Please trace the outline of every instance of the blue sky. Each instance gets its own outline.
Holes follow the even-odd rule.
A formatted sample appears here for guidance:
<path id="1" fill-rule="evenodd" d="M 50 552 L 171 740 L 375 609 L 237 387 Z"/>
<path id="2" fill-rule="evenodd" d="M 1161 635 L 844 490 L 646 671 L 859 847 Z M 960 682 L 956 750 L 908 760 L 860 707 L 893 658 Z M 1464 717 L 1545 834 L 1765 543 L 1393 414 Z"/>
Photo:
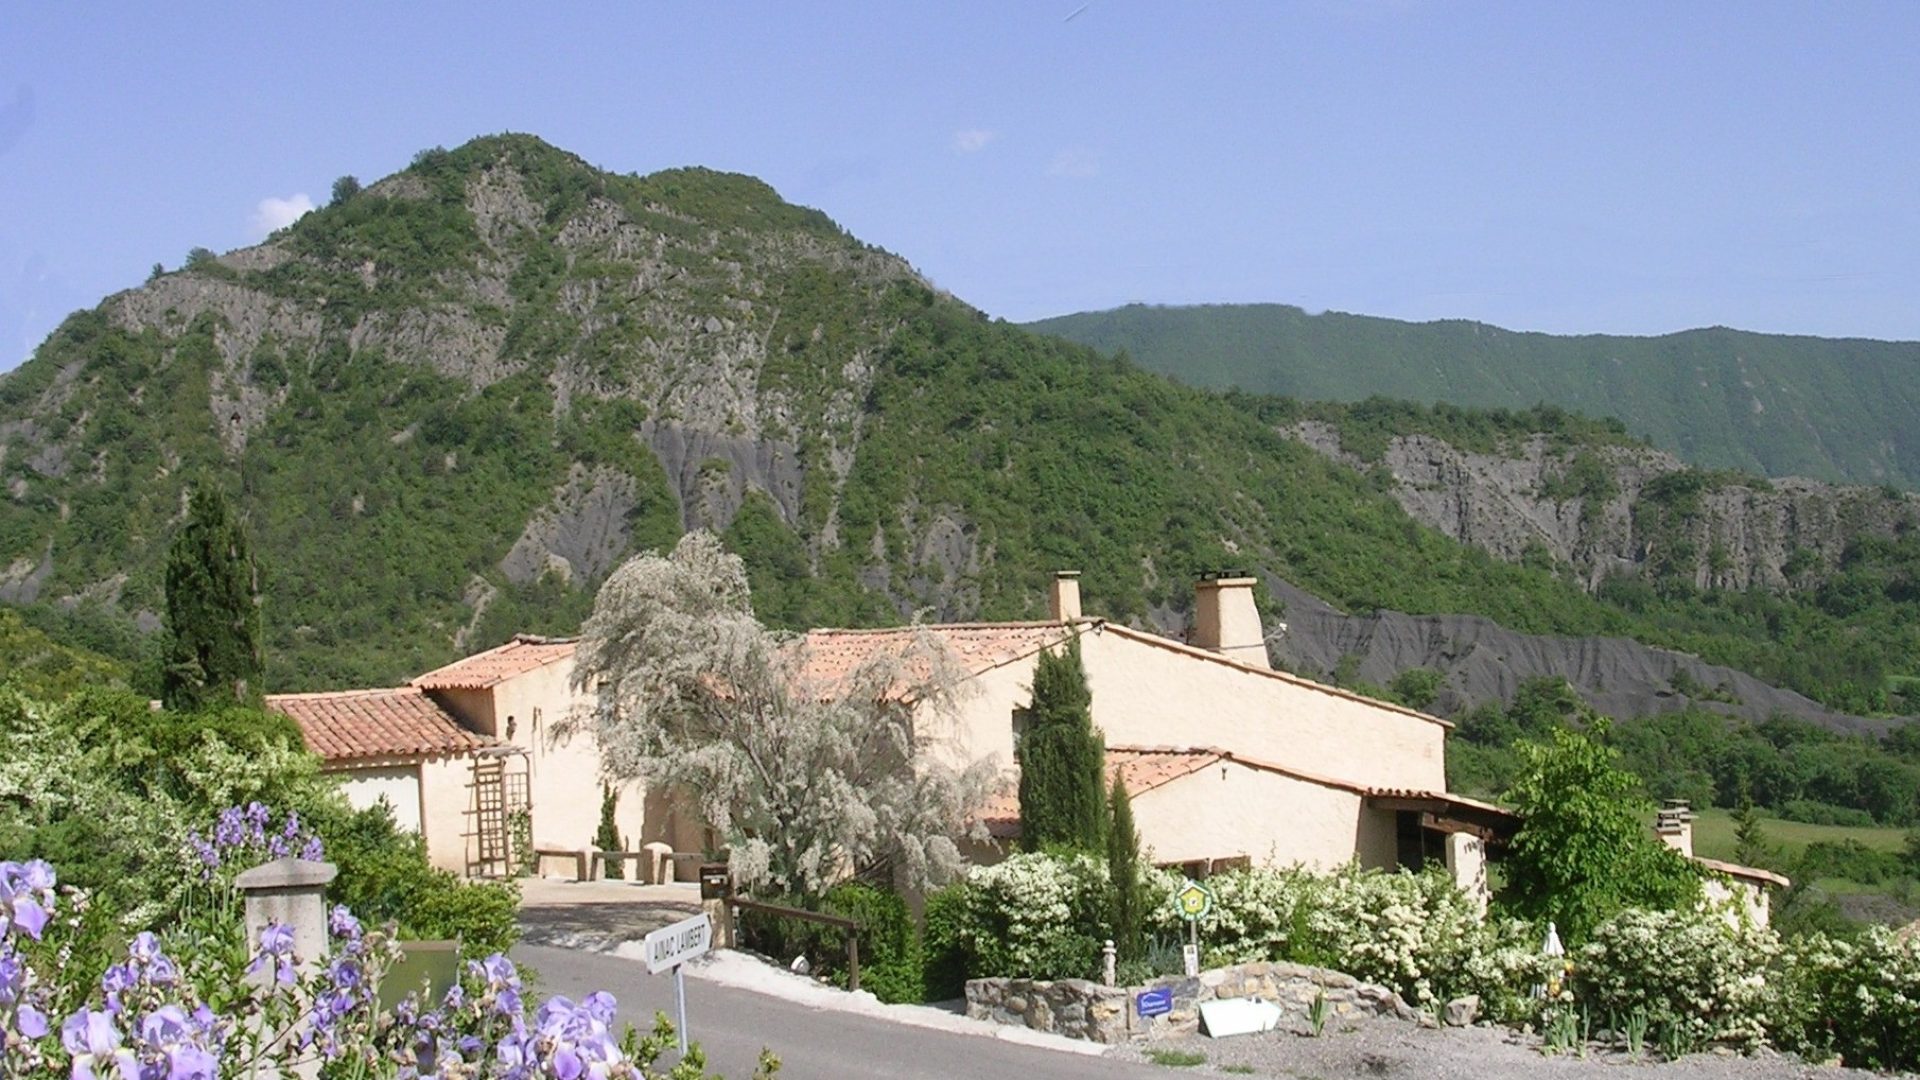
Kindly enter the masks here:
<path id="1" fill-rule="evenodd" d="M 912 262 L 938 284 L 995 315 L 1017 320 L 1133 302 L 1273 301 L 1412 319 L 1463 317 L 1551 332 L 1657 333 L 1710 323 L 1818 335 L 1920 339 L 1920 4 L 1349 3 L 1161 4 L 1074 0 L 946 5 L 388 3 L 95 5 L 14 0 L 0 10 L 0 370 L 17 363 L 69 311 L 141 281 L 154 261 L 177 267 L 190 247 L 242 247 L 348 172 L 368 181 L 404 166 L 417 150 L 502 130 L 530 131 L 607 169 L 635 173 L 691 163 L 751 173 Z"/>

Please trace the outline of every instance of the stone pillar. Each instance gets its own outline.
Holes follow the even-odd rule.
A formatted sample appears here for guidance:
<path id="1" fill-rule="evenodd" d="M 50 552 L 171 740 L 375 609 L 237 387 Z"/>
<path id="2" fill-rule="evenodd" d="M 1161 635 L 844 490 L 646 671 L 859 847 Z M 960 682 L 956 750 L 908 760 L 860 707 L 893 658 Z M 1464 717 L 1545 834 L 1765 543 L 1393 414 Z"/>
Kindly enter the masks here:
<path id="1" fill-rule="evenodd" d="M 234 881 L 243 898 L 245 924 L 249 951 L 258 951 L 262 930 L 273 921 L 289 927 L 293 934 L 295 956 L 303 973 L 324 961 L 329 952 L 328 915 L 324 889 L 337 875 L 337 868 L 331 863 L 309 861 L 286 857 L 243 871 Z M 272 972 L 262 972 L 270 980 Z"/>
<path id="2" fill-rule="evenodd" d="M 1445 848 L 1446 864 L 1453 881 L 1475 904 L 1483 917 L 1490 898 L 1490 887 L 1486 872 L 1485 845 L 1479 838 L 1463 833 L 1451 833 L 1446 836 Z"/>
<path id="3" fill-rule="evenodd" d="M 675 868 L 672 856 L 673 850 L 671 845 L 656 841 L 644 845 L 643 849 L 649 856 L 646 861 L 649 867 L 647 884 L 672 884 L 675 879 Z"/>

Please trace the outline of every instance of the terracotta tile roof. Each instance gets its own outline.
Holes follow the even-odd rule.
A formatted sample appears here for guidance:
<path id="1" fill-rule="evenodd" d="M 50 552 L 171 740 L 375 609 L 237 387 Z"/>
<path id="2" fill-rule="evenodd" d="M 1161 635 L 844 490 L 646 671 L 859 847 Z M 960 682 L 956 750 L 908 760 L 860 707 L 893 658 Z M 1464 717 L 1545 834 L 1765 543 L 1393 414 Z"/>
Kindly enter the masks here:
<path id="1" fill-rule="evenodd" d="M 493 740 L 466 729 L 418 687 L 295 694 L 267 695 L 266 706 L 290 717 L 298 724 L 309 748 L 329 764 L 376 758 L 403 758 L 462 753 L 496 744 Z"/>
<path id="2" fill-rule="evenodd" d="M 1228 756 L 1216 748 L 1109 746 L 1106 755 L 1107 785 L 1111 784 L 1116 775 L 1120 776 L 1130 797 L 1137 797 L 1143 793 L 1195 772 Z M 1000 792 L 983 807 L 979 816 L 991 836 L 1002 838 L 1018 837 L 1020 830 L 1018 794 L 1016 785 Z"/>
<path id="3" fill-rule="evenodd" d="M 513 641 L 460 660 L 414 678 L 410 685 L 427 690 L 462 689 L 486 689 L 512 678 L 573 657 L 577 644 L 577 638 L 546 638 L 518 634 Z"/>
<path id="4" fill-rule="evenodd" d="M 1787 877 L 1771 871 L 1693 855 L 1694 861 L 1709 869 L 1746 881 L 1783 888 L 1790 887 L 1791 881 Z"/>
<path id="5" fill-rule="evenodd" d="M 1122 777 L 1130 798 L 1199 771 L 1217 762 L 1223 761 L 1362 796 L 1427 801 L 1457 809 L 1472 811 L 1507 822 L 1517 822 L 1517 815 L 1496 805 L 1448 793 L 1408 789 L 1368 788 L 1299 771 L 1274 763 L 1250 758 L 1216 747 L 1142 746 L 1108 746 L 1106 761 L 1109 786 L 1116 773 Z M 1019 836 L 1019 812 L 1017 788 L 1010 787 L 990 800 L 979 813 L 991 836 L 1006 838 Z"/>
<path id="6" fill-rule="evenodd" d="M 818 629 L 810 631 L 798 641 L 806 656 L 801 676 L 817 684 L 831 684 L 846 677 L 879 652 L 904 648 L 920 630 L 930 631 L 948 646 L 971 675 L 977 675 L 1032 654 L 1065 640 L 1074 632 L 1074 624 L 1058 622 L 951 624 L 866 630 Z"/>

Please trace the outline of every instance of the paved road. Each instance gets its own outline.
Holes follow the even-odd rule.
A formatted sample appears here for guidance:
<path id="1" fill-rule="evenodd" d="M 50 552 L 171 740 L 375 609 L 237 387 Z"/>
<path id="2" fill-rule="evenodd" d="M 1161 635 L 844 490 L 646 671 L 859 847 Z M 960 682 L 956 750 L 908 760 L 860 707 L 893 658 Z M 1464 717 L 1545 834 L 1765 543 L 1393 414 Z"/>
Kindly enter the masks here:
<path id="1" fill-rule="evenodd" d="M 750 1077 L 762 1046 L 782 1057 L 781 1080 L 889 1080 L 893 1078 L 1018 1078 L 1022 1080 L 1082 1080 L 1093 1077 L 1127 1080 L 1168 1080 L 1165 1068 L 1015 1044 L 996 1039 L 902 1025 L 864 1015 L 817 1009 L 767 995 L 687 977 L 687 1004 L 691 1034 L 708 1054 L 709 1069 L 738 1080 Z M 513 957 L 539 971 L 538 993 L 578 996 L 602 988 L 617 996 L 622 1020 L 648 1028 L 656 1011 L 674 1012 L 673 980 L 669 975 L 649 976 L 640 963 L 590 952 L 526 945 L 514 950 Z"/>

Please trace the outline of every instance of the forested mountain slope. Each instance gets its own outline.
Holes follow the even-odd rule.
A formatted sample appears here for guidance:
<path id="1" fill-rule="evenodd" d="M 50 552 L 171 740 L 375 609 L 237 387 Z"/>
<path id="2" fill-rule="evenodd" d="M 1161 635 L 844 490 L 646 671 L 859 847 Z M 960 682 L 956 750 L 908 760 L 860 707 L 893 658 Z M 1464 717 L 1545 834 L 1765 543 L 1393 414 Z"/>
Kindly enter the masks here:
<path id="1" fill-rule="evenodd" d="M 1863 484 L 1920 485 L 1920 343 L 1767 335 L 1717 327 L 1649 337 L 1520 333 L 1462 319 L 1417 323 L 1331 312 L 1314 315 L 1289 305 L 1131 306 L 1042 320 L 1029 327 L 1111 352 L 1122 349 L 1138 364 L 1198 386 L 1281 394 L 1307 400 L 1359 401 L 1373 396 L 1462 406 L 1527 408 L 1543 402 L 1597 417 L 1619 417 L 1631 432 L 1695 465 Z"/>
<path id="2" fill-rule="evenodd" d="M 243 513 L 261 563 L 272 689 L 390 683 L 518 631 L 573 631 L 601 578 L 625 556 L 704 524 L 746 557 L 761 615 L 782 626 L 1038 616 L 1051 570 L 1082 569 L 1088 610 L 1178 633 L 1196 570 L 1238 567 L 1299 587 L 1346 611 L 1483 615 L 1512 632 L 1572 638 L 1600 635 L 1685 650 L 1807 694 L 1809 713 L 1905 711 L 1901 678 L 1919 673 L 1920 594 L 1908 503 L 1893 499 L 1857 532 L 1874 544 L 1811 548 L 1792 582 L 1747 591 L 1693 579 L 1689 563 L 1633 546 L 1598 586 L 1580 559 L 1488 543 L 1410 505 L 1385 455 L 1395 439 L 1433 429 L 1465 452 L 1507 454 L 1539 432 L 1556 450 L 1538 467 L 1559 514 L 1614 499 L 1583 459 L 1646 450 L 1611 426 L 1561 414 L 1342 414 L 1277 398 L 1197 391 L 1085 347 L 999 323 L 929 287 L 909 266 L 749 178 L 687 168 L 641 177 L 609 175 L 528 136 L 501 136 L 422 154 L 411 167 L 311 214 L 254 249 L 208 254 L 72 317 L 0 389 L 0 599 L 58 638 L 137 662 L 159 617 L 161 560 L 190 481 L 223 483 Z M 1694 509 L 1680 498 L 1662 536 L 1691 535 Z M 1349 437 L 1338 446 L 1312 445 L 1301 425 L 1326 424 Z"/>

